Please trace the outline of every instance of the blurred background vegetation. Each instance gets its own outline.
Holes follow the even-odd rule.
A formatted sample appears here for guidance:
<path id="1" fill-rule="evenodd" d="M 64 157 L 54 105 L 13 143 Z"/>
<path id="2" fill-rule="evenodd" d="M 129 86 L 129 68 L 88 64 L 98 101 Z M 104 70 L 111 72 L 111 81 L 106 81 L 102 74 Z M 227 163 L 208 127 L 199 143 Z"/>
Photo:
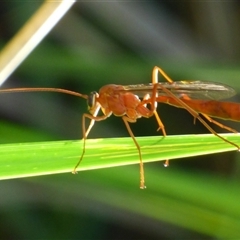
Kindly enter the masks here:
<path id="1" fill-rule="evenodd" d="M 1 181 L 0 210 L 0 239 L 76 239 L 215 239 L 238 238 L 240 226 L 239 153 L 231 152 L 171 161 L 169 169 L 163 168 L 162 163 L 145 164 L 146 179 L 148 188 L 144 191 L 139 190 L 139 165 L 82 172 L 77 175 L 66 174 Z M 77 2 L 47 36 L 9 78 L 1 88 L 20 87 L 48 87 L 65 88 L 87 94 L 108 83 L 125 84 L 147 83 L 151 81 L 151 71 L 155 65 L 160 66 L 175 80 L 189 79 L 221 82 L 230 85 L 240 93 L 240 4 L 236 1 L 152 1 L 140 2 L 110 1 L 104 2 Z M 0 143 L 7 143 L 75 139 L 81 139 L 81 116 L 87 109 L 85 100 L 56 93 L 18 93 L 0 95 Z M 11 1 L 0 3 L 0 45 L 1 49 L 16 33 L 41 5 L 41 1 Z M 192 118 L 186 111 L 169 106 L 159 105 L 159 113 L 169 135 L 207 133 L 206 129 L 198 123 L 194 126 Z M 122 120 L 112 116 L 107 120 L 96 124 L 88 138 L 126 137 L 128 135 Z M 139 119 L 137 123 L 130 126 L 136 136 L 148 136 L 157 135 L 155 119 Z M 229 126 L 240 130 L 239 123 L 224 122 Z M 232 101 L 239 101 L 238 94 Z M 219 133 L 224 130 L 214 127 Z"/>

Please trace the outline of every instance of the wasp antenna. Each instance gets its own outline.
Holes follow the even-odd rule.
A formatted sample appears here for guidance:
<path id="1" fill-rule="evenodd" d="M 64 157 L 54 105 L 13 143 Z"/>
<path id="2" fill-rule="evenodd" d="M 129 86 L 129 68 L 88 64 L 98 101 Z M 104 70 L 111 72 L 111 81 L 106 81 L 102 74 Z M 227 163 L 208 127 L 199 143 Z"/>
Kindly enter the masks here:
<path id="1" fill-rule="evenodd" d="M 86 99 L 88 98 L 88 95 L 82 94 L 74 91 L 58 88 L 11 88 L 9 89 L 2 89 L 1 88 L 0 93 L 5 93 L 22 92 L 57 92 L 62 93 L 79 97 Z"/>

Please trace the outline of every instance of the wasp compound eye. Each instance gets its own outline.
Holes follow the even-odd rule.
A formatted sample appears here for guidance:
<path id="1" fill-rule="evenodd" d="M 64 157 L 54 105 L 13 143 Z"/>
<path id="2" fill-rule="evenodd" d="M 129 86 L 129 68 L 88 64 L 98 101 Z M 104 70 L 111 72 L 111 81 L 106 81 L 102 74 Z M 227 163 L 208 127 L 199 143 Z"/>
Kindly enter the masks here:
<path id="1" fill-rule="evenodd" d="M 96 98 L 98 95 L 99 94 L 95 91 L 94 91 L 90 93 L 87 100 L 87 105 L 89 110 L 90 110 L 95 106 L 96 102 Z"/>

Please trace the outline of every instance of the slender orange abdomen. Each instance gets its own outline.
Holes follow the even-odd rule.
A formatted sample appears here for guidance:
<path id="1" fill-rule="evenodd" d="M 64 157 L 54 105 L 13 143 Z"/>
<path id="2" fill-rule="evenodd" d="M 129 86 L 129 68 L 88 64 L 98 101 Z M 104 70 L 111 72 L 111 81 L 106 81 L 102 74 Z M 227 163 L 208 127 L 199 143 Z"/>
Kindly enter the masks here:
<path id="1" fill-rule="evenodd" d="M 240 121 L 240 103 L 228 102 L 223 102 L 212 100 L 206 100 L 186 99 L 180 98 L 181 100 L 182 101 L 194 110 L 199 113 L 202 113 L 208 115 L 212 117 L 235 121 Z M 177 107 L 184 108 L 181 104 L 174 99 L 170 97 L 164 96 L 159 96 L 157 99 L 158 102 L 161 102 L 169 104 Z"/>

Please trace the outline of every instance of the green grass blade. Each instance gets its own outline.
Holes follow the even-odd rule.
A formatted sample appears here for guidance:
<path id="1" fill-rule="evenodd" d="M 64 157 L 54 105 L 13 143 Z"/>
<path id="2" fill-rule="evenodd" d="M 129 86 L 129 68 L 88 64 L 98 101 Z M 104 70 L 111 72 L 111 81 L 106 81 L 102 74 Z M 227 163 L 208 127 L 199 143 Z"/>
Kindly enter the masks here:
<path id="1" fill-rule="evenodd" d="M 46 142 L 11 144 L 2 144 L 0 147 L 0 179 L 6 179 L 51 174 L 67 172 L 71 172 L 79 159 L 82 149 L 82 141 L 50 141 Z M 236 148 L 215 136 L 209 134 L 207 135 L 187 135 L 160 137 L 139 137 L 137 140 L 141 147 L 143 162 L 149 162 L 158 161 L 168 159 L 173 159 L 194 156 L 236 150 Z M 87 140 L 85 156 L 78 171 L 127 165 L 139 163 L 139 158 L 137 150 L 131 138 L 107 138 L 105 139 L 92 139 Z M 236 134 L 221 134 L 228 140 L 240 145 L 240 135 Z"/>

